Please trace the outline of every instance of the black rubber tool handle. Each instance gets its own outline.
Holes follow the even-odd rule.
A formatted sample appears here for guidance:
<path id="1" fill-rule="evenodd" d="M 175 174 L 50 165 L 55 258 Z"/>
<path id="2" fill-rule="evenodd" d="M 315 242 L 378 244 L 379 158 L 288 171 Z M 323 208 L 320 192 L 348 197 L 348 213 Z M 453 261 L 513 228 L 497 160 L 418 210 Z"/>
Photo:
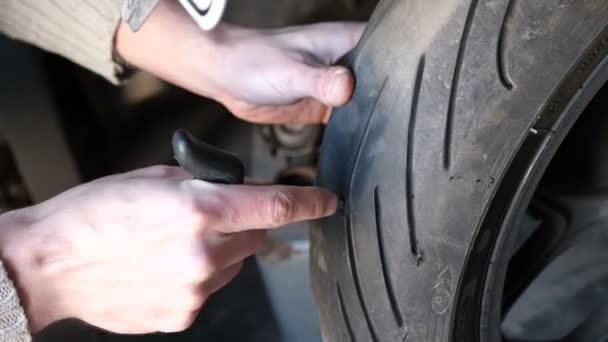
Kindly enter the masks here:
<path id="1" fill-rule="evenodd" d="M 180 166 L 193 175 L 197 179 L 215 183 L 228 184 L 242 184 L 244 181 L 244 168 L 243 164 L 239 158 L 229 153 L 209 145 L 193 136 L 185 130 L 178 130 L 173 137 L 173 145 L 174 155 Z"/>

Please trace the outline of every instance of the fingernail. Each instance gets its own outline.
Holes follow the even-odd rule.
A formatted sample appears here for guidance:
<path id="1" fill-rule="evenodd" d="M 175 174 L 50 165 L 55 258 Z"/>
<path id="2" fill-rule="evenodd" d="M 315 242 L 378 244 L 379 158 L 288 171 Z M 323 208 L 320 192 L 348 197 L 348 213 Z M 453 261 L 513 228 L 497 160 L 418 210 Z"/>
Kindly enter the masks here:
<path id="1" fill-rule="evenodd" d="M 339 69 L 332 76 L 330 85 L 329 89 L 328 100 L 333 103 L 334 102 L 338 102 L 341 100 L 340 98 L 349 79 L 349 71 L 344 69 Z"/>
<path id="2" fill-rule="evenodd" d="M 331 196 L 329 204 L 327 208 L 326 216 L 330 216 L 334 214 L 340 210 L 340 202 L 337 196 L 338 195 L 336 195 L 332 193 Z"/>

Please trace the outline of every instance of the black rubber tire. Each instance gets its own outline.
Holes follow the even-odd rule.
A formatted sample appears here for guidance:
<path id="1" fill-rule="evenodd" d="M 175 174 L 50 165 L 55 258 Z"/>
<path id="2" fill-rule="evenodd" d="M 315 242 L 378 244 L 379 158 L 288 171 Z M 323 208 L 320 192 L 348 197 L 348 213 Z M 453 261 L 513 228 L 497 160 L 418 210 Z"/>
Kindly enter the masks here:
<path id="1" fill-rule="evenodd" d="M 515 235 L 506 228 L 516 226 L 510 221 L 527 206 L 531 192 L 548 162 L 582 110 L 608 78 L 608 0 L 387 0 L 380 2 L 361 44 L 346 61 L 354 70 L 358 80 L 353 101 L 333 114 L 322 147 L 318 184 L 337 192 L 345 204 L 340 213 L 317 223 L 312 230 L 312 282 L 326 342 L 343 341 L 499 341 L 500 296 L 509 256 L 504 253 Z"/>

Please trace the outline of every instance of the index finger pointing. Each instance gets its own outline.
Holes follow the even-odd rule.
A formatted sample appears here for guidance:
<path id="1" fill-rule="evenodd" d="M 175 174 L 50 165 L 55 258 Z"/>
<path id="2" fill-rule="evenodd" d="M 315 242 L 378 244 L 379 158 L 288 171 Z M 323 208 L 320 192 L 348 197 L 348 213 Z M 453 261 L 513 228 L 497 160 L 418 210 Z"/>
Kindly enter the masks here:
<path id="1" fill-rule="evenodd" d="M 296 222 L 316 219 L 332 215 L 337 211 L 337 198 L 335 194 L 324 189 L 313 187 L 267 186 L 218 186 L 211 187 L 205 186 L 205 192 L 201 193 L 202 201 L 210 189 L 216 199 L 213 209 L 217 217 L 214 221 L 214 229 L 224 233 L 231 233 L 249 230 L 275 228 Z"/>

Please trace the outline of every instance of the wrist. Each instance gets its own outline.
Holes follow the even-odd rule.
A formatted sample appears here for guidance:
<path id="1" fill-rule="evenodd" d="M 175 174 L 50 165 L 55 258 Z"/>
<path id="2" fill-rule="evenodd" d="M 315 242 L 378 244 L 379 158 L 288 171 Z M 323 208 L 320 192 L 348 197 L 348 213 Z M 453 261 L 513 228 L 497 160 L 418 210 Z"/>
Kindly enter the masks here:
<path id="1" fill-rule="evenodd" d="M 164 80 L 182 87 L 199 95 L 213 98 L 217 94 L 215 81 L 210 71 L 217 69 L 221 62 L 219 45 L 225 36 L 232 31 L 230 25 L 220 24 L 214 31 L 202 31 L 177 1 L 169 0 L 161 0 L 153 12 L 139 31 L 133 33 L 126 23 L 122 22 L 117 30 L 115 50 L 122 60 L 131 66 L 150 73 Z"/>
<path id="2" fill-rule="evenodd" d="M 10 212 L 0 216 L 0 258 L 9 277 L 16 288 L 20 303 L 26 315 L 31 333 L 35 334 L 49 325 L 55 322 L 68 317 L 61 308 L 58 298 L 55 294 L 53 283 L 45 275 L 45 266 L 43 248 L 43 242 L 28 215 L 28 211 L 34 208 L 27 208 L 22 210 Z"/>

